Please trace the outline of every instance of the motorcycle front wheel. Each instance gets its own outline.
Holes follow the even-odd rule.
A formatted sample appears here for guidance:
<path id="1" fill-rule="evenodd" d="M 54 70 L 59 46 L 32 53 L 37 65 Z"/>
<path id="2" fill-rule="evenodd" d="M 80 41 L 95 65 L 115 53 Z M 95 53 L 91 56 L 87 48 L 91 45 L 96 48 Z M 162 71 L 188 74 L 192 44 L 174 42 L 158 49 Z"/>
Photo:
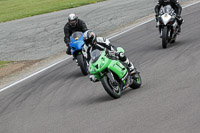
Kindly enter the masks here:
<path id="1" fill-rule="evenodd" d="M 111 81 L 110 80 L 107 76 L 104 76 L 101 80 L 101 82 L 105 90 L 112 98 L 116 99 L 121 97 L 121 90 L 119 85 L 117 86 L 112 85 Z"/>
<path id="2" fill-rule="evenodd" d="M 80 54 L 76 56 L 77 60 L 81 70 L 84 75 L 88 75 L 88 70 L 86 61 L 82 54 Z"/>
<path id="3" fill-rule="evenodd" d="M 168 40 L 168 29 L 166 27 L 162 29 L 162 46 L 164 49 L 167 48 Z"/>

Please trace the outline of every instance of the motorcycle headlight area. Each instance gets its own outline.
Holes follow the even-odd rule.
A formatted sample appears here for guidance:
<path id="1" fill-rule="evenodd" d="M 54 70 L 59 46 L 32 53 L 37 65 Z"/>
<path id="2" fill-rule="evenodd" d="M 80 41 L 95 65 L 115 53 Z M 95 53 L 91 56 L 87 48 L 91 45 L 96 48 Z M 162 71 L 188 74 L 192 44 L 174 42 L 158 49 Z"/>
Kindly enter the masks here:
<path id="1" fill-rule="evenodd" d="M 102 61 L 100 65 L 100 68 L 104 66 L 105 62 L 105 58 L 103 57 L 102 56 Z"/>
<path id="2" fill-rule="evenodd" d="M 102 57 L 101 60 L 101 62 L 96 64 L 97 65 L 91 64 L 93 65 L 89 67 L 89 71 L 91 72 L 95 72 L 99 69 L 103 67 L 105 64 L 105 57 Z M 92 62 L 92 61 L 91 60 L 91 62 Z"/>
<path id="3" fill-rule="evenodd" d="M 162 20 L 165 25 L 169 22 L 172 17 L 168 14 L 165 14 L 161 16 Z"/>
<path id="4" fill-rule="evenodd" d="M 89 71 L 92 72 L 96 72 L 96 71 L 93 67 L 89 67 Z"/>

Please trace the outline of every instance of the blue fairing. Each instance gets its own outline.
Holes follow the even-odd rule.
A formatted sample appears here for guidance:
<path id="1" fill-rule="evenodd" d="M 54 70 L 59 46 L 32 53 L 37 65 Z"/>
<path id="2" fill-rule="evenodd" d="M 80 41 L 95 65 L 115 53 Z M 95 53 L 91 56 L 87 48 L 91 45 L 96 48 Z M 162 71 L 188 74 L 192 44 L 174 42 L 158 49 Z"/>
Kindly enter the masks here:
<path id="1" fill-rule="evenodd" d="M 69 46 L 71 47 L 71 51 L 73 55 L 77 53 L 78 52 L 82 51 L 82 48 L 84 44 L 83 37 L 83 33 L 81 32 L 74 32 L 70 38 L 70 41 Z"/>

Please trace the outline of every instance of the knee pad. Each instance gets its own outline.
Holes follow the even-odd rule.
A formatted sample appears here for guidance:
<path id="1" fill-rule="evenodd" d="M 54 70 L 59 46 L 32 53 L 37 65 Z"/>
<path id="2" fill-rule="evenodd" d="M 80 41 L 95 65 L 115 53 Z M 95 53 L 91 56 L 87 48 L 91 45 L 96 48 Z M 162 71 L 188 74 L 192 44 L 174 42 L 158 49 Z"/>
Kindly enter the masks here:
<path id="1" fill-rule="evenodd" d="M 120 52 L 119 56 L 119 60 L 123 62 L 124 62 L 128 59 L 127 58 L 124 53 L 122 53 Z"/>

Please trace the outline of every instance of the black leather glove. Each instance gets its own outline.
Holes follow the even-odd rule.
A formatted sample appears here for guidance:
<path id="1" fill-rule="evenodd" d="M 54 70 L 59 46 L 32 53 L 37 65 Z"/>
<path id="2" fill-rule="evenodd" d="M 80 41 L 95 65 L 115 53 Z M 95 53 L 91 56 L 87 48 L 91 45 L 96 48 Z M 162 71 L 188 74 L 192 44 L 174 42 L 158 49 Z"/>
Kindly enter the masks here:
<path id="1" fill-rule="evenodd" d="M 106 55 L 109 55 L 109 51 L 110 50 L 106 49 L 105 50 Z"/>
<path id="2" fill-rule="evenodd" d="M 155 17 L 156 22 L 158 22 L 158 16 L 160 15 L 156 14 Z"/>
<path id="3" fill-rule="evenodd" d="M 110 51 L 109 50 L 109 55 L 112 56 L 117 56 L 118 57 L 120 53 L 114 50 Z"/>

